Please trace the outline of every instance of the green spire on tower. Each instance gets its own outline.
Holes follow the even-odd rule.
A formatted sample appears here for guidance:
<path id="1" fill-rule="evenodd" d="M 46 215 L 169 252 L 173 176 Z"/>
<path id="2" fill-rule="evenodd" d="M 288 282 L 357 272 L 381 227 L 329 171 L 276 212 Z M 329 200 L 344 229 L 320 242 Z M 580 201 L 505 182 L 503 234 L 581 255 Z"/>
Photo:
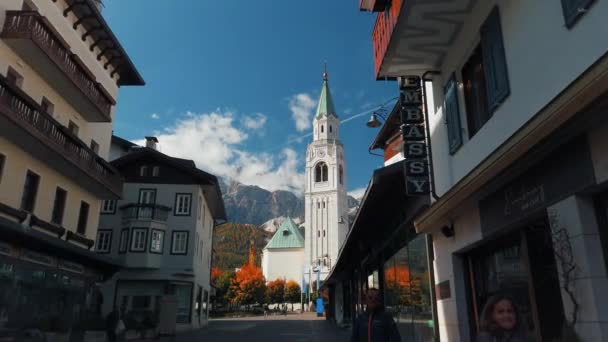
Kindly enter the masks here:
<path id="1" fill-rule="evenodd" d="M 316 113 L 314 118 L 319 118 L 323 116 L 333 115 L 333 116 L 337 117 L 332 97 L 329 89 L 328 82 L 328 75 L 325 64 L 325 71 L 323 74 L 323 84 L 320 96 Z"/>

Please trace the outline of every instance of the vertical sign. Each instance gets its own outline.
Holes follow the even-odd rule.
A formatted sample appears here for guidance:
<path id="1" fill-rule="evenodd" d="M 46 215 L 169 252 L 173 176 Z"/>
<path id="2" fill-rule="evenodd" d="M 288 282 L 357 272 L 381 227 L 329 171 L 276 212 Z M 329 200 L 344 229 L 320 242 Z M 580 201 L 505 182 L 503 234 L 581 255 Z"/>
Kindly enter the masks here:
<path id="1" fill-rule="evenodd" d="M 404 141 L 405 173 L 406 191 L 406 195 L 421 195 L 430 194 L 429 165 L 427 155 L 425 122 L 424 114 L 422 107 L 423 103 L 422 92 L 422 79 L 418 76 L 405 76 L 400 78 L 399 83 L 400 93 L 402 128 L 402 134 Z"/>

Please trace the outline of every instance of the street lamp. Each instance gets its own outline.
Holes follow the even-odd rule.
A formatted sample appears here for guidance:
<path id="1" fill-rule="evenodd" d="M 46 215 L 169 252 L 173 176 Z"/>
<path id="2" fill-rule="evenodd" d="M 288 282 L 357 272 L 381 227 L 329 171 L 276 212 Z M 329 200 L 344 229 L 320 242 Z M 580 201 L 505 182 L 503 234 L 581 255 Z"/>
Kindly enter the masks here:
<path id="1" fill-rule="evenodd" d="M 384 120 L 382 121 L 386 121 L 386 118 L 381 111 L 382 110 L 378 110 L 373 112 L 372 113 L 370 117 L 370 118 L 367 123 L 366 122 L 367 127 L 374 128 L 376 128 L 382 125 L 382 123 L 378 120 L 378 116 L 379 116 Z"/>

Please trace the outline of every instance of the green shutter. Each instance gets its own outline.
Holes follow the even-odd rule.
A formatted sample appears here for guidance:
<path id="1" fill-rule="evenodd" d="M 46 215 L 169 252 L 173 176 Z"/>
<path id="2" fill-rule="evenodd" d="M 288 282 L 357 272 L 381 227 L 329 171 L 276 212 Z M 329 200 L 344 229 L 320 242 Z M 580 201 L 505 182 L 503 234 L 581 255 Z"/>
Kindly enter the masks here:
<path id="1" fill-rule="evenodd" d="M 448 82 L 444 89 L 446 118 L 448 129 L 449 150 L 451 154 L 455 153 L 462 144 L 462 138 L 460 122 L 459 106 L 458 101 L 457 84 L 453 76 Z"/>
<path id="2" fill-rule="evenodd" d="M 562 6 L 566 27 L 570 29 L 575 23 L 585 12 L 590 6 L 594 0 L 561 0 Z"/>
<path id="3" fill-rule="evenodd" d="M 483 62 L 483 66 L 485 73 L 488 107 L 490 113 L 493 113 L 510 94 L 510 89 L 504 49 L 500 18 L 498 7 L 495 7 L 481 27 L 481 41 Z"/>

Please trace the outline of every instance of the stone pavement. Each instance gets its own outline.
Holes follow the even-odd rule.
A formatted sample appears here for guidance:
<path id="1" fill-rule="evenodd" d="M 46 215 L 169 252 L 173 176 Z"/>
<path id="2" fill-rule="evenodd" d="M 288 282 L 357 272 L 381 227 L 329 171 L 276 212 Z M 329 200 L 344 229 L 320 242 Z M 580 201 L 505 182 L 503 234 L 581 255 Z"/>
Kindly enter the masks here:
<path id="1" fill-rule="evenodd" d="M 161 341 L 189 342 L 202 341 L 210 341 L 225 342 L 234 341 L 261 342 L 278 341 L 303 342 L 348 341 L 350 336 L 350 329 L 340 329 L 333 323 L 327 321 L 323 318 L 317 318 L 314 313 L 306 313 L 302 314 L 290 314 L 286 316 L 252 317 L 228 319 L 212 319 L 207 328 L 197 331 L 179 335 L 174 338 L 161 339 Z"/>

